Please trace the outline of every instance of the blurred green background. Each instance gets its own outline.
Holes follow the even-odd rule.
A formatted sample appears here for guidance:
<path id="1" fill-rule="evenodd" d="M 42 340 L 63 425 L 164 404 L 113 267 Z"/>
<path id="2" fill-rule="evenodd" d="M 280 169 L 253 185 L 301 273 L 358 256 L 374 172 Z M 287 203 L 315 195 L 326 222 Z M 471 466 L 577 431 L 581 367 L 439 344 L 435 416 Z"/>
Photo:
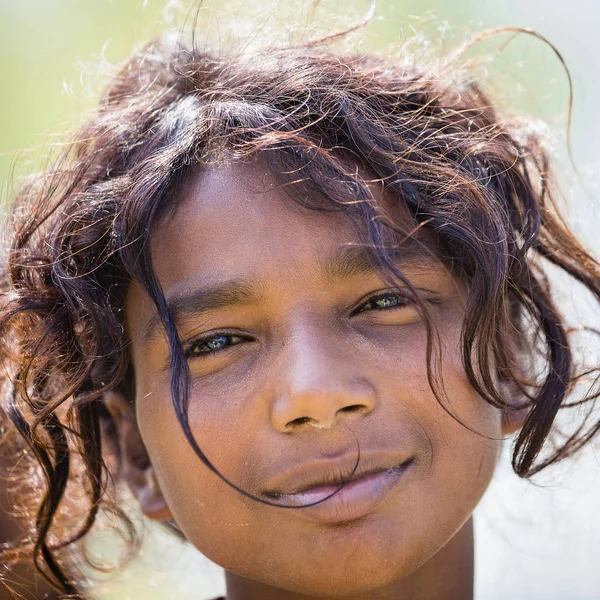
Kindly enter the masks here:
<path id="1" fill-rule="evenodd" d="M 0 0 L 0 195 L 5 201 L 24 174 L 44 167 L 48 150 L 92 111 L 104 80 L 97 75 L 98 66 L 122 61 L 134 47 L 188 19 L 193 2 L 157 0 Z M 573 191 L 570 217 L 574 227 L 598 249 L 596 229 L 600 223 L 596 201 L 600 129 L 595 106 L 600 93 L 597 59 L 600 43 L 595 27 L 600 21 L 600 4 L 595 0 L 379 0 L 376 20 L 355 40 L 363 40 L 358 49 L 383 49 L 421 31 L 442 48 L 460 43 L 469 32 L 500 26 L 531 27 L 547 36 L 564 55 L 574 80 L 573 149 L 585 191 Z M 499 493 L 510 505 L 517 494 L 522 511 L 530 501 L 532 515 L 554 515 L 544 521 L 562 520 L 575 540 L 566 551 L 552 526 L 544 530 L 517 523 L 518 527 L 502 522 L 507 544 L 483 528 L 477 551 L 487 557 L 478 563 L 477 580 L 478 599 L 572 600 L 595 597 L 593 555 L 581 545 L 592 522 L 600 526 L 588 492 L 568 497 L 569 511 L 557 514 L 543 504 L 545 497 L 528 495 L 508 477 Z M 494 58 L 485 68 L 496 92 L 512 111 L 529 113 L 550 123 L 556 135 L 556 155 L 564 162 L 568 90 L 565 72 L 551 49 L 536 39 L 522 35 L 499 54 L 495 54 L 509 35 L 483 43 L 472 55 L 486 54 Z M 152 528 L 140 558 L 125 572 L 94 587 L 94 595 L 101 600 L 209 598 L 223 592 L 222 572 L 199 554 Z M 235 10 L 224 8 L 224 0 L 205 3 L 216 14 L 209 27 L 234 19 L 247 26 L 248 13 L 260 9 L 285 21 L 304 18 L 308 4 L 299 0 L 272 2 L 265 0 L 238 2 Z M 367 0 L 323 0 L 315 16 L 320 28 L 335 28 L 331 15 L 338 14 L 352 22 L 368 9 Z M 112 546 L 112 541 L 98 539 L 95 543 L 100 552 Z M 516 556 L 511 535 L 518 530 L 521 537 Z M 540 543 L 544 549 L 543 562 L 530 556 L 539 556 Z M 482 520 L 495 512 L 486 507 Z M 199 29 L 208 26 L 201 16 Z"/>
<path id="2" fill-rule="evenodd" d="M 94 105 L 102 80 L 96 74 L 98 64 L 123 60 L 136 45 L 182 22 L 194 4 L 188 1 L 136 0 L 0 0 L 0 78 L 2 89 L 0 101 L 0 176 L 3 196 L 10 195 L 10 184 L 17 177 L 44 166 L 45 150 L 82 119 Z M 446 37 L 446 46 L 456 43 L 466 31 L 501 25 L 541 25 L 517 15 L 511 16 L 505 6 L 482 0 L 380 0 L 376 19 L 364 33 L 364 48 L 381 48 L 410 36 L 414 30 L 425 30 L 432 39 Z M 516 108 L 553 120 L 566 110 L 565 76 L 551 51 L 537 40 L 522 37 L 514 42 L 491 64 L 491 69 L 512 77 L 513 103 Z M 345 2 L 323 1 L 319 9 L 324 17 L 333 12 L 343 15 L 364 13 L 368 7 L 366 0 L 350 0 Z M 291 19 L 300 17 L 306 13 L 304 1 L 278 2 L 276 11 Z M 240 8 L 233 13 L 223 11 L 221 21 L 231 18 L 232 13 L 241 22 L 245 17 L 246 7 L 269 6 L 269 2 L 237 2 Z M 225 2 L 220 0 L 204 3 L 218 14 Z M 502 39 L 483 45 L 490 52 L 500 46 Z"/>

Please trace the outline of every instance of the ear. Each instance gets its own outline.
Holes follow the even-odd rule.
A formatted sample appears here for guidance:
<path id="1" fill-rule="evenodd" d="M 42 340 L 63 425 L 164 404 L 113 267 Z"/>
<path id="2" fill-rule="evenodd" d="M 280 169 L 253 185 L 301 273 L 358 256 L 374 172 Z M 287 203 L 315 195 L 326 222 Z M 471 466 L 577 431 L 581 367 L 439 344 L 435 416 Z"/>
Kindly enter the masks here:
<path id="1" fill-rule="evenodd" d="M 104 395 L 104 403 L 114 421 L 118 438 L 117 442 L 120 454 L 123 477 L 137 500 L 143 513 L 149 518 L 160 521 L 172 519 L 172 514 L 162 494 L 136 421 L 132 404 L 119 390 L 111 390 Z"/>
<path id="2" fill-rule="evenodd" d="M 526 408 L 518 406 L 510 406 L 503 410 L 502 417 L 501 430 L 503 435 L 506 436 L 512 435 L 521 429 L 529 413 L 529 408 Z"/>

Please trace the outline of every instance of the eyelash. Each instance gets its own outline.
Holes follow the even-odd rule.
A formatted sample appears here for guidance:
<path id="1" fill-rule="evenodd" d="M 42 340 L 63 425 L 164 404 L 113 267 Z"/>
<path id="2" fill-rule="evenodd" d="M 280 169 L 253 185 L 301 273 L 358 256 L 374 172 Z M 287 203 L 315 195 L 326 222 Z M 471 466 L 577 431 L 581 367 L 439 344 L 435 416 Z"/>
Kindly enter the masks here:
<path id="1" fill-rule="evenodd" d="M 383 310 L 390 310 L 403 308 L 408 304 L 407 300 L 397 293 L 387 292 L 383 292 L 374 295 L 364 301 L 358 309 L 354 310 L 352 314 L 359 314 L 363 312 Z M 229 343 L 223 347 L 205 351 L 195 352 L 196 349 L 222 338 L 226 338 L 230 341 L 234 339 L 242 341 L 247 338 L 222 331 L 224 332 L 216 332 L 207 337 L 200 338 L 190 342 L 184 350 L 186 358 L 193 358 L 202 356 L 207 357 L 212 356 L 235 345 L 239 342 L 233 344 Z M 386 298 L 393 298 L 396 302 L 387 306 L 374 306 L 375 303 Z M 367 308 L 370 304 L 371 308 Z"/>

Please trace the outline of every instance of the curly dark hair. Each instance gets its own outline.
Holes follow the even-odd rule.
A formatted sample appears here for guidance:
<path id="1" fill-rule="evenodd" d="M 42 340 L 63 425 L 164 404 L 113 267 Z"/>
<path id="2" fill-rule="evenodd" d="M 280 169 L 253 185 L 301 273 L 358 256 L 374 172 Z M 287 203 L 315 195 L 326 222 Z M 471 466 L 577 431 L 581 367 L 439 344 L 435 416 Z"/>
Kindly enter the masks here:
<path id="1" fill-rule="evenodd" d="M 194 440 L 187 422 L 187 367 L 177 332 L 152 266 L 148 243 L 153 227 L 176 205 L 181 184 L 196 165 L 264 156 L 274 176 L 295 199 L 316 210 L 343 211 L 351 216 L 372 254 L 376 269 L 395 282 L 403 278 L 390 256 L 387 232 L 367 183 L 355 167 L 380 182 L 409 211 L 415 231 L 427 231 L 434 237 L 437 257 L 467 283 L 468 297 L 462 337 L 462 359 L 469 381 L 484 400 L 505 411 L 526 410 L 528 415 L 514 442 L 512 464 L 518 476 L 528 477 L 577 451 L 599 431 L 600 423 L 590 421 L 552 445 L 548 440 L 560 408 L 588 403 L 591 412 L 597 392 L 593 386 L 574 400 L 576 384 L 585 378 L 597 383 L 598 371 L 577 366 L 568 329 L 552 297 L 553 286 L 544 273 L 545 262 L 554 265 L 600 300 L 600 265 L 574 236 L 560 216 L 544 141 L 521 120 L 500 113 L 468 69 L 454 57 L 435 71 L 410 58 L 347 55 L 319 45 L 268 48 L 253 54 L 215 55 L 177 37 L 162 36 L 129 58 L 103 95 L 98 111 L 65 148 L 53 168 L 29 179 L 16 196 L 10 212 L 9 249 L 0 316 L 2 370 L 2 435 L 8 452 L 28 452 L 29 462 L 20 465 L 19 505 L 31 516 L 31 533 L 25 540 L 0 550 L 1 562 L 33 561 L 42 575 L 63 594 L 84 599 L 69 559 L 93 525 L 101 507 L 110 507 L 119 470 L 118 457 L 107 467 L 107 446 L 115 456 L 114 425 L 102 402 L 105 392 L 118 386 L 132 396 L 133 379 L 124 320 L 124 297 L 131 281 L 137 281 L 154 301 L 171 346 L 172 398 L 181 425 L 202 460 L 212 468 Z M 443 402 L 443 383 L 436 380 L 435 326 L 429 322 L 429 382 Z M 86 509 L 64 521 L 59 508 L 78 492 Z M 25 478 L 31 465 L 43 475 L 40 486 Z"/>

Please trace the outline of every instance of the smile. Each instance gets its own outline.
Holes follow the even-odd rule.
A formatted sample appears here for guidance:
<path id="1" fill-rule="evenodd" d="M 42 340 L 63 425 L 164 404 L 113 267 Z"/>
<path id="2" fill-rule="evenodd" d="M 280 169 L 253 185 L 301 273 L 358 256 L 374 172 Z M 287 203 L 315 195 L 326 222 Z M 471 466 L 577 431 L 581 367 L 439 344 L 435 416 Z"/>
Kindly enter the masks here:
<path id="1" fill-rule="evenodd" d="M 270 500 L 287 507 L 303 508 L 293 512 L 314 521 L 326 523 L 343 523 L 359 519 L 371 513 L 394 491 L 414 463 L 414 459 L 410 459 L 398 465 L 387 469 L 366 473 L 352 480 L 340 489 L 342 483 L 314 486 L 294 493 L 270 495 Z"/>

